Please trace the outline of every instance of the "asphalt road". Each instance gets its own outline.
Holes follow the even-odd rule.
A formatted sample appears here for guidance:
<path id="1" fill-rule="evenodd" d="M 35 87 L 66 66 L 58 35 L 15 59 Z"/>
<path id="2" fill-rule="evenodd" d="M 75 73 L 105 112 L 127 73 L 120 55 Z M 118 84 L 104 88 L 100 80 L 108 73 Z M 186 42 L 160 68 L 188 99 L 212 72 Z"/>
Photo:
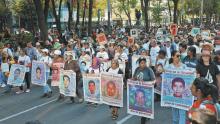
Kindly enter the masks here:
<path id="1" fill-rule="evenodd" d="M 53 87 L 53 96 L 50 98 L 39 98 L 42 94 L 42 87 L 32 86 L 30 93 L 23 93 L 19 95 L 15 93 L 19 88 L 13 88 L 12 92 L 7 94 L 3 93 L 3 88 L 0 88 L 0 124 L 25 124 L 25 122 L 34 120 L 38 120 L 44 124 L 140 124 L 140 117 L 127 114 L 126 107 L 119 109 L 120 112 L 118 120 L 114 121 L 111 118 L 111 113 L 109 107 L 106 105 L 99 105 L 96 107 L 87 105 L 85 101 L 83 104 L 75 103 L 71 103 L 68 97 L 62 102 L 57 102 L 56 100 L 58 96 L 58 89 Z M 160 103 L 159 102 L 155 104 L 155 119 L 148 121 L 147 124 L 171 124 L 171 109 L 169 108 L 160 107 Z M 126 99 L 124 99 L 124 106 L 126 106 Z M 126 95 L 126 91 L 124 94 Z"/>

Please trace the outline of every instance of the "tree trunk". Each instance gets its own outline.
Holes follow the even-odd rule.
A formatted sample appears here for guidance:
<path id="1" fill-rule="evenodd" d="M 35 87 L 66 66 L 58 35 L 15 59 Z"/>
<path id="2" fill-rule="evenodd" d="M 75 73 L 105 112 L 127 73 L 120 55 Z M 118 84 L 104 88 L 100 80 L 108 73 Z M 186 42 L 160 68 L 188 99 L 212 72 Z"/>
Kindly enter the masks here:
<path id="1" fill-rule="evenodd" d="M 32 8 L 30 6 L 29 11 L 29 13 L 31 26 L 32 33 L 35 34 L 34 23 L 33 17 Z M 28 2 L 31 6 L 32 5 L 32 1 L 30 0 L 28 0 Z"/>
<path id="2" fill-rule="evenodd" d="M 45 20 L 43 9 L 40 1 L 38 0 L 33 0 L 35 5 L 36 11 L 38 18 L 38 24 L 40 29 L 41 37 L 41 38 L 44 42 L 48 39 L 47 28 L 46 24 L 44 20 Z"/>
<path id="3" fill-rule="evenodd" d="M 53 0 L 51 0 L 52 4 L 53 15 L 54 15 L 55 20 L 57 28 L 59 35 L 60 37 L 61 35 L 61 29 L 60 16 L 60 11 L 59 13 L 60 9 L 60 4 L 59 7 L 58 14 L 57 16 L 56 10 L 55 1 Z M 60 0 L 60 3 L 62 3 L 62 0 Z"/>
<path id="4" fill-rule="evenodd" d="M 73 11 L 72 6 L 72 1 L 68 0 L 67 2 L 68 14 L 69 14 L 68 21 L 68 29 L 70 32 L 71 28 L 71 24 L 73 19 L 72 15 Z"/>
<path id="5" fill-rule="evenodd" d="M 89 0 L 89 15 L 88 28 L 88 36 L 91 36 L 92 32 L 92 16 L 93 4 L 93 0 Z"/>
<path id="6" fill-rule="evenodd" d="M 77 13 L 76 17 L 77 15 L 75 27 L 76 29 L 79 24 L 80 14 L 80 0 L 77 0 Z"/>
<path id="7" fill-rule="evenodd" d="M 87 0 L 85 0 L 84 4 L 84 8 L 83 15 L 82 27 L 84 27 L 85 22 L 85 18 L 87 6 Z"/>
<path id="8" fill-rule="evenodd" d="M 44 6 L 44 10 L 45 22 L 47 23 L 48 12 L 49 8 L 49 4 L 50 0 L 45 0 Z"/>
<path id="9" fill-rule="evenodd" d="M 169 10 L 170 22 L 172 22 L 172 17 L 170 4 L 170 0 L 168 0 L 168 10 Z"/>
<path id="10" fill-rule="evenodd" d="M 174 10 L 173 19 L 173 23 L 177 24 L 178 22 L 178 18 L 177 14 L 178 4 L 179 0 L 173 0 L 174 6 Z"/>
<path id="11" fill-rule="evenodd" d="M 145 28 L 146 32 L 148 32 L 149 28 L 148 14 L 149 1 L 151 0 L 144 0 L 144 6 L 145 4 L 144 9 L 144 14 Z"/>

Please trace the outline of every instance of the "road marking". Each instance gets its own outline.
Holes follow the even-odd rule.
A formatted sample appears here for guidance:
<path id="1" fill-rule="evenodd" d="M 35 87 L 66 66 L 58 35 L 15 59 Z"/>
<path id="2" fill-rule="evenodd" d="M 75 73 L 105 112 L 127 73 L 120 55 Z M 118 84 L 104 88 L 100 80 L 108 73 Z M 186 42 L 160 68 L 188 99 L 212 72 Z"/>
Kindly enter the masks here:
<path id="1" fill-rule="evenodd" d="M 52 100 L 47 102 L 33 107 L 28 109 L 15 114 L 9 116 L 4 118 L 0 119 L 0 122 L 2 122 L 15 117 L 25 113 L 33 110 L 43 106 L 51 103 L 57 100 L 55 99 Z"/>
<path id="2" fill-rule="evenodd" d="M 134 116 L 135 115 L 129 115 L 125 117 L 119 121 L 116 122 L 116 124 L 122 124 L 128 120 L 130 118 Z"/>

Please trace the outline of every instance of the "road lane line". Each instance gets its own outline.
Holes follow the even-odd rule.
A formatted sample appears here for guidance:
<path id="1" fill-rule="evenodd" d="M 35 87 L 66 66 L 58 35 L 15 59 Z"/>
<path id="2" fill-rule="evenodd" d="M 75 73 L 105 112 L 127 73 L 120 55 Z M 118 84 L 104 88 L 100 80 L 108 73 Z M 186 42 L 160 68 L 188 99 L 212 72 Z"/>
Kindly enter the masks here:
<path id="1" fill-rule="evenodd" d="M 122 124 L 128 120 L 130 118 L 134 116 L 135 115 L 129 115 L 125 117 L 119 121 L 116 122 L 116 124 Z"/>
<path id="2" fill-rule="evenodd" d="M 28 109 L 15 114 L 9 116 L 4 118 L 0 119 L 0 122 L 2 122 L 15 117 L 25 113 L 33 110 L 46 105 L 51 103 L 57 100 L 55 99 L 52 100 L 47 102 L 33 107 Z"/>

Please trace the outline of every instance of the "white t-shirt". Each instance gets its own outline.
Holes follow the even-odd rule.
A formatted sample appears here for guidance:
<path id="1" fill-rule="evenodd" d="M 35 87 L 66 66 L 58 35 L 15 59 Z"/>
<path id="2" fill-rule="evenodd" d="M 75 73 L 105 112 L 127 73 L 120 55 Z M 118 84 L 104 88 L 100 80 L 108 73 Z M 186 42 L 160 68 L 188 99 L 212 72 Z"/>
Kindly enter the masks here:
<path id="1" fill-rule="evenodd" d="M 47 63 L 51 65 L 52 63 L 52 59 L 48 56 L 44 56 L 39 60 L 45 63 Z M 46 72 L 50 72 L 50 67 L 46 65 Z"/>
<path id="2" fill-rule="evenodd" d="M 117 68 L 113 70 L 111 67 L 108 71 L 110 73 L 114 74 L 118 74 L 119 68 Z"/>
<path id="3" fill-rule="evenodd" d="M 107 60 L 105 59 L 109 59 L 108 53 L 106 52 L 98 52 L 96 56 L 96 57 L 101 58 Z"/>
<path id="4" fill-rule="evenodd" d="M 125 61 L 129 59 L 128 58 L 127 54 L 123 52 L 122 54 L 118 53 L 116 53 L 114 59 L 121 59 L 121 61 Z"/>
<path id="5" fill-rule="evenodd" d="M 26 56 L 19 56 L 18 61 L 18 63 L 23 65 L 26 66 L 31 63 L 30 57 L 25 55 Z M 26 72 L 29 72 L 30 71 L 30 67 L 26 67 Z"/>
<path id="6" fill-rule="evenodd" d="M 3 52 L 6 52 L 8 55 L 13 57 L 13 53 L 12 53 L 11 49 L 7 48 L 5 48 L 4 47 Z"/>
<path id="7" fill-rule="evenodd" d="M 156 59 L 160 50 L 160 47 L 158 46 L 154 47 L 151 47 L 150 52 L 151 65 L 154 66 L 155 66 L 156 62 Z"/>

